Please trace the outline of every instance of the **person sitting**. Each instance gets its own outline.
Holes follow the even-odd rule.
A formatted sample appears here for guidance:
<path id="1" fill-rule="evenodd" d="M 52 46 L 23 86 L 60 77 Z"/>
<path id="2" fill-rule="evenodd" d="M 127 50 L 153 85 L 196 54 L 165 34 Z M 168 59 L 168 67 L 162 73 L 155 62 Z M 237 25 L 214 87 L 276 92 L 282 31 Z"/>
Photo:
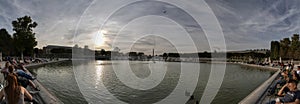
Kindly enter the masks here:
<path id="1" fill-rule="evenodd" d="M 13 58 L 12 57 L 9 61 L 11 65 L 16 66 L 17 66 L 17 61 Z"/>
<path id="2" fill-rule="evenodd" d="M 17 69 L 15 71 L 16 74 L 17 72 L 18 76 L 24 77 L 31 80 L 35 80 L 36 78 L 32 76 L 30 72 L 22 65 L 24 64 L 19 64 Z"/>
<path id="3" fill-rule="evenodd" d="M 293 70 L 292 69 L 290 79 L 292 79 L 296 81 L 298 83 L 300 79 L 300 77 L 298 73 L 297 75 L 297 71 Z"/>
<path id="4" fill-rule="evenodd" d="M 286 84 L 288 80 L 289 82 L 289 80 L 293 78 L 290 78 L 291 76 L 288 71 L 289 70 L 282 70 L 281 74 L 279 75 L 282 76 L 275 80 L 275 81 L 270 87 L 269 91 L 269 95 L 271 95 L 275 94 L 276 90 L 275 92 L 276 89 L 280 89 L 280 86 L 282 86 Z"/>
<path id="5" fill-rule="evenodd" d="M 5 74 L 3 75 L 8 74 L 8 68 L 10 65 L 10 63 L 8 62 L 6 62 L 4 68 L 1 69 L 1 73 Z"/>
<path id="6" fill-rule="evenodd" d="M 8 63 L 7 61 L 5 64 L 5 67 L 1 69 L 1 74 L 2 72 L 4 79 L 3 77 L 3 81 L 0 81 L 4 83 L 6 77 L 9 72 L 8 73 L 8 68 L 10 65 L 9 61 Z"/>
<path id="7" fill-rule="evenodd" d="M 17 78 L 14 74 L 15 73 L 11 73 L 9 74 L 8 74 L 6 79 L 8 83 L 8 84 L 5 88 L 1 90 L 0 94 L 0 98 L 6 97 L 5 98 L 5 100 L 6 104 L 25 104 L 24 98 L 26 98 L 30 100 L 31 102 L 33 99 L 30 93 L 23 87 L 18 85 Z"/>
<path id="8" fill-rule="evenodd" d="M 34 89 L 38 91 L 40 90 L 36 87 L 36 85 L 29 79 L 31 79 L 33 78 L 29 76 L 31 75 L 28 75 L 24 72 L 19 71 L 15 71 L 14 66 L 9 66 L 9 73 L 15 73 L 17 76 L 18 81 L 22 86 L 26 88 L 27 86 L 28 85 L 29 85 Z M 20 74 L 21 73 L 23 74 Z"/>
<path id="9" fill-rule="evenodd" d="M 6 62 L 4 68 L 1 69 L 1 73 L 8 73 L 8 66 L 10 66 L 10 63 L 8 62 Z"/>
<path id="10" fill-rule="evenodd" d="M 274 100 L 269 103 L 270 104 L 282 104 L 280 103 L 289 104 L 300 104 L 300 92 L 297 88 L 297 82 L 294 80 L 289 80 L 288 83 L 281 88 L 278 93 L 279 96 L 283 96 L 283 98 L 277 98 L 274 102 Z M 286 91 L 286 88 L 288 88 L 288 91 Z M 284 93 L 285 92 L 287 93 Z"/>

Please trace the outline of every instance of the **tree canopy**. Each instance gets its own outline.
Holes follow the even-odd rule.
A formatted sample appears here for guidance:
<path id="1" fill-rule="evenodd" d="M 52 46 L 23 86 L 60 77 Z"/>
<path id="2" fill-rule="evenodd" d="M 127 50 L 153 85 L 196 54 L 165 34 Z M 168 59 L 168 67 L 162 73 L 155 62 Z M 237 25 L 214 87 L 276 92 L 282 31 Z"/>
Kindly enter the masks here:
<path id="1" fill-rule="evenodd" d="M 35 37 L 35 33 L 33 32 L 33 28 L 35 28 L 38 24 L 32 20 L 30 16 L 26 16 L 22 17 L 16 19 L 18 20 L 12 21 L 13 29 L 13 31 L 16 33 L 13 33 L 13 37 L 14 45 L 16 49 L 17 53 L 21 53 L 23 56 L 23 52 L 26 55 L 31 55 L 33 53 L 33 49 L 37 44 L 36 38 Z"/>
<path id="2" fill-rule="evenodd" d="M 299 34 L 295 34 L 291 37 L 291 41 L 290 38 L 283 38 L 282 40 L 278 41 L 272 41 L 271 44 L 271 58 L 274 59 L 279 59 L 280 56 L 283 59 L 298 59 L 299 61 L 300 57 L 300 47 Z"/>
<path id="3" fill-rule="evenodd" d="M 14 48 L 12 44 L 12 38 L 10 34 L 8 33 L 6 29 L 2 28 L 1 30 L 0 28 L 0 51 L 5 55 L 11 55 L 12 49 Z"/>

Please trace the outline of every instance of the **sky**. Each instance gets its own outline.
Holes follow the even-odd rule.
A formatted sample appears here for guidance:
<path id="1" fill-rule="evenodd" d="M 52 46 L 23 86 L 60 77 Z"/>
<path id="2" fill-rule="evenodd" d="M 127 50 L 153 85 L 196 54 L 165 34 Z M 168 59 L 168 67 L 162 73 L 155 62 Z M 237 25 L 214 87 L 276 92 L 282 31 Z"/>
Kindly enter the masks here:
<path id="1" fill-rule="evenodd" d="M 11 22 L 18 18 L 26 15 L 31 16 L 33 20 L 37 22 L 38 26 L 34 30 L 38 44 L 37 48 L 41 48 L 47 45 L 58 45 L 73 46 L 77 44 L 81 47 L 88 45 L 90 49 L 100 49 L 111 50 L 117 47 L 123 52 L 136 51 L 151 53 L 153 48 L 158 53 L 179 51 L 184 52 L 206 51 L 217 50 L 221 47 L 223 43 L 216 41 L 224 39 L 226 46 L 226 50 L 236 50 L 257 49 L 264 48 L 269 49 L 271 40 L 279 40 L 286 37 L 290 37 L 295 33 L 299 34 L 300 30 L 300 0 L 205 0 L 209 7 L 214 12 L 212 14 L 208 11 L 202 11 L 206 8 L 194 0 L 178 1 L 176 5 L 169 2 L 170 0 L 73 0 L 0 0 L 0 28 L 4 28 L 8 30 L 11 35 L 13 33 Z M 222 37 L 213 34 L 208 36 L 203 27 L 212 23 L 213 19 L 205 18 L 208 20 L 202 23 L 197 23 L 194 19 L 198 17 L 204 17 L 206 15 L 215 15 L 223 32 Z M 215 32 L 214 27 L 207 31 Z M 209 41 L 215 42 L 214 47 Z"/>

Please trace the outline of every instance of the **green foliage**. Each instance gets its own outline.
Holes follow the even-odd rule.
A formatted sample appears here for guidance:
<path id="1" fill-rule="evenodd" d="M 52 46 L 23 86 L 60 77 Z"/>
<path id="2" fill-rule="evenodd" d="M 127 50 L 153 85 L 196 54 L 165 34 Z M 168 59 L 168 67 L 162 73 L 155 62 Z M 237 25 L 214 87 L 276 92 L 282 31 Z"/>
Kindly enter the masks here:
<path id="1" fill-rule="evenodd" d="M 271 41 L 271 53 L 270 57 L 273 59 L 279 59 L 279 56 L 280 44 L 278 41 Z"/>
<path id="2" fill-rule="evenodd" d="M 271 44 L 271 58 L 274 59 L 279 59 L 280 56 L 283 59 L 298 59 L 299 61 L 300 57 L 300 47 L 299 34 L 295 34 L 291 37 L 291 41 L 290 38 L 285 38 L 281 40 L 279 41 L 281 42 L 276 41 L 272 41 Z M 279 51 L 279 55 L 278 53 Z"/>
<path id="3" fill-rule="evenodd" d="M 105 55 L 106 53 L 106 52 L 103 48 L 102 50 L 101 48 L 100 55 Z"/>
<path id="4" fill-rule="evenodd" d="M 138 55 L 137 52 L 129 52 L 129 56 L 137 56 Z"/>
<path id="5" fill-rule="evenodd" d="M 300 47 L 299 36 L 298 34 L 294 34 L 292 38 L 290 39 L 292 39 L 291 44 L 289 49 L 289 53 L 288 53 L 291 59 L 292 58 L 299 59 L 299 57 L 300 51 L 298 49 L 300 48 L 299 45 Z"/>
<path id="6" fill-rule="evenodd" d="M 26 16 L 22 17 L 16 19 L 18 20 L 12 21 L 13 29 L 15 32 L 13 35 L 13 39 L 14 45 L 18 53 L 24 53 L 26 55 L 31 55 L 33 53 L 33 49 L 37 44 L 36 38 L 35 37 L 35 33 L 33 32 L 33 28 L 35 28 L 38 24 L 35 22 L 33 22 L 30 16 Z"/>
<path id="7" fill-rule="evenodd" d="M 0 28 L 0 50 L 3 54 L 4 56 L 8 55 L 12 55 L 11 54 L 13 47 L 12 42 L 12 38 L 10 34 L 8 33 L 6 29 L 2 28 L 1 30 Z"/>
<path id="8" fill-rule="evenodd" d="M 180 57 L 180 54 L 178 53 L 168 53 L 168 57 Z"/>

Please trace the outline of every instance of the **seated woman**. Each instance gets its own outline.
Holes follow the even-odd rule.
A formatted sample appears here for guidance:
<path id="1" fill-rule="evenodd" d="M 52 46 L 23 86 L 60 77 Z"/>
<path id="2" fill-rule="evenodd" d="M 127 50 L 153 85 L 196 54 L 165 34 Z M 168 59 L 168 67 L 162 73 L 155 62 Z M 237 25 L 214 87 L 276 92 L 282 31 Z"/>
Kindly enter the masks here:
<path id="1" fill-rule="evenodd" d="M 23 75 L 25 73 L 21 74 L 13 68 L 15 67 L 11 65 L 10 67 L 9 65 L 9 73 L 15 73 L 17 76 L 18 81 L 22 86 L 26 88 L 27 86 L 28 85 L 29 85 L 34 89 L 37 91 L 39 91 L 39 90 L 36 86 L 30 79 L 31 78 L 27 78 L 27 77 Z"/>
<path id="2" fill-rule="evenodd" d="M 7 74 L 8 72 L 8 68 L 10 65 L 9 61 L 8 63 L 7 61 L 5 64 L 5 67 L 1 69 L 1 73 L 3 73 Z"/>
<path id="3" fill-rule="evenodd" d="M 2 72 L 4 76 L 4 80 L 6 76 L 9 72 L 8 71 L 8 67 L 11 65 L 9 64 L 11 63 L 7 62 L 5 63 L 5 67 L 1 69 L 1 74 Z"/>
<path id="4" fill-rule="evenodd" d="M 291 79 L 295 80 L 298 84 L 300 77 L 297 73 L 297 71 L 293 70 L 292 69 L 290 79 Z"/>
<path id="5" fill-rule="evenodd" d="M 32 100 L 32 97 L 28 91 L 23 87 L 18 85 L 17 78 L 13 73 L 7 75 L 7 80 L 8 84 L 5 88 L 1 90 L 0 94 L 0 98 L 6 97 L 5 98 L 5 100 L 6 104 L 25 104 L 24 99 L 25 98 L 30 99 L 28 100 Z"/>

